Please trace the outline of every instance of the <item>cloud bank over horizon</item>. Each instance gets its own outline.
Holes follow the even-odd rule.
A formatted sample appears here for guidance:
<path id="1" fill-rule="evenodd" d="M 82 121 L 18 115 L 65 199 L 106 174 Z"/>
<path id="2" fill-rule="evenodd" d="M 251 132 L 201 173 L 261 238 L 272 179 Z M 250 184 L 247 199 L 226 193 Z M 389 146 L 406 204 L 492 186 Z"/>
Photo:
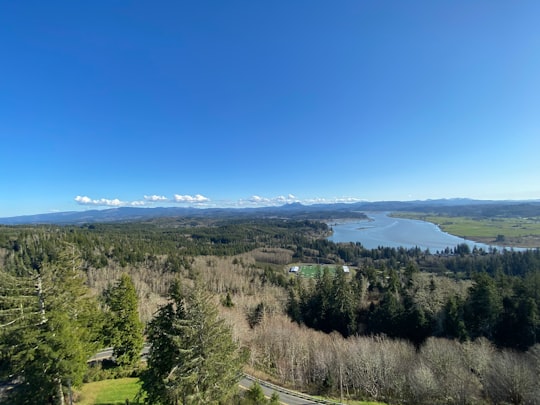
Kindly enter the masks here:
<path id="1" fill-rule="evenodd" d="M 142 200 L 122 200 L 118 198 L 99 198 L 95 199 L 88 196 L 77 196 L 73 199 L 77 204 L 82 206 L 105 207 L 147 207 L 156 206 L 160 204 L 168 206 L 187 206 L 203 208 L 239 208 L 256 207 L 277 206 L 294 203 L 301 203 L 306 205 L 319 204 L 344 203 L 353 203 L 367 200 L 355 197 L 315 198 L 309 198 L 301 199 L 292 194 L 280 195 L 273 197 L 254 195 L 248 198 L 235 200 L 213 200 L 201 194 L 190 195 L 188 194 L 174 194 L 172 198 L 162 195 L 144 195 Z"/>

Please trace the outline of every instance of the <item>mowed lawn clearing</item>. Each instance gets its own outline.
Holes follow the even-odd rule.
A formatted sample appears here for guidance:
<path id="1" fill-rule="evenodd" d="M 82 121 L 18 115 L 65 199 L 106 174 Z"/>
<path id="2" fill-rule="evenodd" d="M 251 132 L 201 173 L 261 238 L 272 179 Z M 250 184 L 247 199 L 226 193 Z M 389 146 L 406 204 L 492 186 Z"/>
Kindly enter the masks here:
<path id="1" fill-rule="evenodd" d="M 117 379 L 106 380 L 88 383 L 83 385 L 79 396 L 79 400 L 74 403 L 84 405 L 101 405 L 126 404 L 126 398 L 132 404 L 139 403 L 135 401 L 141 385 L 139 378 L 121 378 Z"/>
<path id="2" fill-rule="evenodd" d="M 324 268 L 328 269 L 329 273 L 332 275 L 334 274 L 336 270 L 336 266 L 329 266 L 325 265 L 324 267 L 320 265 L 300 265 L 299 268 L 300 266 L 299 274 L 304 277 L 311 278 L 312 278 L 316 277 L 319 273 L 322 274 Z"/>

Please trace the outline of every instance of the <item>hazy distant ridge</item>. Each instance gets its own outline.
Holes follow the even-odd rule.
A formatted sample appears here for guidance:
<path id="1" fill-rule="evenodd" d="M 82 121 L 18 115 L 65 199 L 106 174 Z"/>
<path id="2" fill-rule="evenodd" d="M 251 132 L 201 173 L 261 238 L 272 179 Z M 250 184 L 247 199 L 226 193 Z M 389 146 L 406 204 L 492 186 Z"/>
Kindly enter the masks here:
<path id="1" fill-rule="evenodd" d="M 146 208 L 124 207 L 99 210 L 75 211 L 0 218 L 0 224 L 8 225 L 29 224 L 76 224 L 102 222 L 119 222 L 149 220 L 153 218 L 168 217 L 230 218 L 235 217 L 280 217 L 300 219 L 327 219 L 348 217 L 361 218 L 366 211 L 400 211 L 433 212 L 441 214 L 484 217 L 505 216 L 523 216 L 527 217 L 540 216 L 540 201 L 536 200 L 518 201 L 497 201 L 462 199 L 440 199 L 436 200 L 408 201 L 389 201 L 329 204 L 303 205 L 299 203 L 289 204 L 277 207 L 245 208 L 199 208 L 165 207 Z"/>

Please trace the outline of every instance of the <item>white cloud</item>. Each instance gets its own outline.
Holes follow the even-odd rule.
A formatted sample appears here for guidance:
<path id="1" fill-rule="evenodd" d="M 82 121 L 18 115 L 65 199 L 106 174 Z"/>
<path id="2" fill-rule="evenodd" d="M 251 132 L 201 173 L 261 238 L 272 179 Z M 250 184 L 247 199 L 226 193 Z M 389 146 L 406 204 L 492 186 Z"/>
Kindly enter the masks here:
<path id="1" fill-rule="evenodd" d="M 197 203 L 195 204 L 205 203 L 210 201 L 210 199 L 202 195 L 198 194 L 194 196 L 188 195 L 183 195 L 175 194 L 174 197 L 174 201 L 178 203 Z"/>
<path id="2" fill-rule="evenodd" d="M 249 201 L 256 204 L 265 203 L 269 202 L 270 200 L 270 199 L 262 197 L 257 195 L 254 195 L 249 198 Z"/>
<path id="3" fill-rule="evenodd" d="M 160 202 L 163 203 L 170 203 L 201 204 L 208 203 L 210 199 L 200 194 L 197 194 L 193 196 L 189 195 L 183 195 L 175 194 L 172 199 L 162 195 L 144 195 L 143 199 L 130 201 L 123 201 L 117 198 L 113 199 L 104 198 L 94 199 L 87 196 L 77 196 L 73 199 L 80 205 L 91 206 L 114 207 L 128 206 L 139 207 L 150 206 Z"/>
<path id="4" fill-rule="evenodd" d="M 281 195 L 274 197 L 265 197 L 257 195 L 253 195 L 247 199 L 241 199 L 234 203 L 235 206 L 250 206 L 255 207 L 276 206 L 293 203 L 301 203 L 305 205 L 322 204 L 345 203 L 353 203 L 367 200 L 355 197 L 316 197 L 304 199 L 301 199 L 292 194 L 285 195 Z"/>
<path id="5" fill-rule="evenodd" d="M 166 206 L 172 203 L 197 205 L 201 207 L 264 207 L 279 206 L 292 203 L 301 203 L 306 205 L 319 204 L 344 203 L 352 203 L 366 200 L 354 197 L 337 197 L 333 198 L 319 197 L 315 197 L 307 199 L 301 199 L 292 194 L 280 195 L 273 197 L 268 197 L 257 195 L 253 195 L 246 199 L 234 200 L 221 200 L 213 201 L 201 194 L 189 195 L 174 194 L 173 198 L 169 198 L 165 196 L 156 194 L 157 195 L 144 195 L 143 199 L 130 201 L 123 201 L 117 198 L 113 199 L 102 198 L 98 199 L 93 199 L 87 196 L 79 196 L 75 197 L 75 201 L 80 205 L 91 206 L 114 207 L 127 206 L 138 207 L 151 206 L 157 203 L 162 203 Z"/>
<path id="6" fill-rule="evenodd" d="M 286 196 L 278 196 L 273 200 L 281 203 L 287 203 L 298 202 L 298 200 L 293 194 L 289 194 Z"/>
<path id="7" fill-rule="evenodd" d="M 167 201 L 170 200 L 166 197 L 165 196 L 153 195 L 150 196 L 144 195 L 144 200 L 151 202 L 158 202 Z"/>
<path id="8" fill-rule="evenodd" d="M 128 203 L 128 205 L 136 207 L 145 206 L 149 203 L 147 201 L 139 200 L 137 201 L 133 201 Z"/>
<path id="9" fill-rule="evenodd" d="M 124 202 L 118 199 L 108 199 L 104 198 L 98 199 L 92 199 L 87 196 L 78 196 L 74 198 L 76 202 L 81 205 L 107 206 L 111 206 L 116 207 L 125 205 L 129 205 L 129 203 Z"/>
<path id="10" fill-rule="evenodd" d="M 340 198 L 336 198 L 336 202 L 348 203 L 352 203 L 365 201 L 367 200 L 359 198 L 353 197 L 342 197 Z"/>
<path id="11" fill-rule="evenodd" d="M 237 205 L 244 206 L 257 206 L 261 207 L 266 206 L 275 206 L 287 204 L 297 202 L 301 202 L 293 194 L 289 194 L 286 196 L 281 195 L 274 197 L 265 197 L 257 195 L 252 196 L 246 200 L 242 200 L 238 201 Z"/>
<path id="12" fill-rule="evenodd" d="M 320 197 L 316 197 L 314 198 L 306 199 L 302 201 L 301 202 L 307 205 L 316 204 L 322 204 L 345 203 L 353 203 L 357 202 L 366 201 L 366 200 L 360 198 L 352 197 L 338 197 L 330 198 Z"/>

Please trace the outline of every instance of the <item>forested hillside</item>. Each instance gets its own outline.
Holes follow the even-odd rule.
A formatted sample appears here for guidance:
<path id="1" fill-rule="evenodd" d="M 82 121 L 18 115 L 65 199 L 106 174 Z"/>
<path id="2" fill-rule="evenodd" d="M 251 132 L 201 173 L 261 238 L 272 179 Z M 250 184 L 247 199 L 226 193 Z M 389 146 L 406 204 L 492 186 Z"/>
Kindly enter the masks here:
<path id="1" fill-rule="evenodd" d="M 120 339 L 124 330 L 141 331 L 135 312 L 143 323 L 156 326 L 156 311 L 177 299 L 216 306 L 242 351 L 246 367 L 294 388 L 319 394 L 381 400 L 391 403 L 538 403 L 540 388 L 537 377 L 540 367 L 540 251 L 484 251 L 460 245 L 434 255 L 418 249 L 391 248 L 365 249 L 359 244 L 336 244 L 324 239 L 330 233 L 327 224 L 309 220 L 265 219 L 248 218 L 217 220 L 194 218 L 176 218 L 134 223 L 89 224 L 78 226 L 0 226 L 0 312 L 1 378 L 9 384 L 9 401 L 22 403 L 32 395 L 45 395 L 55 402 L 70 384 L 76 387 L 89 378 L 86 360 L 99 346 L 112 345 L 117 348 L 119 363 L 132 364 L 139 342 Z M 320 271 L 314 279 L 287 273 L 291 263 L 319 263 Z M 170 290 L 177 280 L 187 289 L 180 297 Z M 348 265 L 353 271 L 347 273 L 326 265 Z M 208 293 L 213 296 L 208 302 L 198 298 Z"/>

